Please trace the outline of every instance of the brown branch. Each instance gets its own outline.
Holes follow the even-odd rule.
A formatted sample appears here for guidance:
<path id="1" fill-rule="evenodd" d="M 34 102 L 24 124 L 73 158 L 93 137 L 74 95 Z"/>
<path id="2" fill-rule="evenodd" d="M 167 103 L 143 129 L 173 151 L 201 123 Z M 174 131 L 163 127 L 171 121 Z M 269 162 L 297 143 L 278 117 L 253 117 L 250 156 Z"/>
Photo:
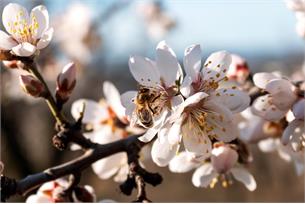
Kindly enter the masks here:
<path id="1" fill-rule="evenodd" d="M 146 144 L 138 140 L 138 136 L 129 136 L 131 137 L 107 144 L 94 144 L 94 148 L 89 149 L 80 157 L 68 162 L 61 165 L 49 168 L 42 172 L 30 175 L 18 181 L 14 182 L 13 181 L 7 182 L 6 186 L 1 186 L 1 200 L 4 200 L 16 194 L 24 195 L 35 188 L 44 183 L 68 175 L 75 174 L 82 171 L 87 168 L 96 161 L 114 154 L 121 152 L 132 152 L 135 147 L 136 146 L 140 148 Z M 5 179 L 1 178 L 1 181 L 4 181 Z M 5 178 L 9 180 L 6 176 Z"/>

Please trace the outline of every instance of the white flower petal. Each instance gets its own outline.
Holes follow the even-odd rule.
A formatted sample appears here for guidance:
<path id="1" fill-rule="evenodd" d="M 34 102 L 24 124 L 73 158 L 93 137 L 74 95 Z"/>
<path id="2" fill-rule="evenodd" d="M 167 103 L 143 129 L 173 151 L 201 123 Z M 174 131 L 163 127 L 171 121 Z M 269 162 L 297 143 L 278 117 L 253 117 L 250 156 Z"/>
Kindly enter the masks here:
<path id="1" fill-rule="evenodd" d="M 294 151 L 300 151 L 302 147 L 302 141 L 305 141 L 304 124 L 304 120 L 300 120 L 296 119 L 294 120 L 288 124 L 283 133 L 282 139 L 282 143 L 285 145 L 289 143 L 290 142 Z"/>
<path id="2" fill-rule="evenodd" d="M 120 100 L 121 98 L 121 103 L 125 109 L 125 115 L 129 117 L 130 120 L 131 118 L 136 106 L 135 105 L 135 101 L 134 103 L 137 93 L 136 91 L 128 91 L 126 92 L 125 93 L 121 95 Z"/>
<path id="3" fill-rule="evenodd" d="M 144 58 L 140 56 L 134 56 L 129 58 L 129 68 L 133 76 L 137 82 L 145 86 L 154 87 L 160 84 L 160 74 L 157 68 L 156 67 L 154 62 L 147 58 Z"/>
<path id="4" fill-rule="evenodd" d="M 170 160 L 174 157 L 177 151 L 178 147 L 178 145 L 170 145 L 167 140 L 168 139 L 164 139 L 163 138 L 162 143 L 160 138 L 159 138 L 153 143 L 151 152 L 152 160 L 159 166 L 163 167 L 169 164 Z"/>
<path id="5" fill-rule="evenodd" d="M 195 171 L 192 177 L 192 182 L 194 186 L 199 187 L 208 187 L 214 178 L 217 177 L 218 174 L 214 171 L 212 165 L 209 163 L 205 163 L 207 164 L 204 164 Z"/>
<path id="6" fill-rule="evenodd" d="M 262 140 L 258 142 L 258 146 L 261 151 L 264 152 L 272 152 L 276 150 L 278 145 L 276 141 L 276 139 L 272 138 L 269 138 Z"/>
<path id="7" fill-rule="evenodd" d="M 267 84 L 272 80 L 275 79 L 279 78 L 277 76 L 271 73 L 261 72 L 262 73 L 258 73 L 254 74 L 253 79 L 255 86 L 256 86 L 262 89 L 265 89 Z"/>
<path id="8" fill-rule="evenodd" d="M 157 67 L 160 73 L 161 78 L 163 79 L 166 86 L 168 87 L 175 84 L 175 82 L 179 73 L 180 66 L 175 54 L 171 48 L 164 42 L 166 41 L 161 41 L 158 45 L 156 51 L 156 61 Z"/>
<path id="9" fill-rule="evenodd" d="M 201 50 L 200 45 L 192 45 L 185 49 L 184 56 L 184 68 L 187 75 L 191 77 L 194 82 L 197 78 L 199 74 L 201 67 Z"/>
<path id="10" fill-rule="evenodd" d="M 181 152 L 173 158 L 170 162 L 169 165 L 169 169 L 171 172 L 178 173 L 184 173 L 189 171 L 199 166 L 200 164 L 200 163 L 193 161 L 192 155 L 186 152 Z"/>
<path id="11" fill-rule="evenodd" d="M 41 37 L 37 43 L 37 49 L 42 49 L 48 46 L 50 42 L 51 41 L 53 36 L 54 30 L 53 28 L 50 28 L 44 32 Z"/>
<path id="12" fill-rule="evenodd" d="M 125 109 L 122 105 L 121 103 L 121 99 L 120 94 L 116 87 L 111 82 L 107 81 L 106 80 L 103 84 L 103 92 L 106 100 L 109 105 L 116 114 L 121 121 L 124 121 L 125 113 Z"/>
<path id="13" fill-rule="evenodd" d="M 103 120 L 104 120 L 109 117 L 109 113 L 108 112 L 107 107 L 102 107 L 102 105 L 92 100 L 86 99 L 79 99 L 72 104 L 71 111 L 72 116 L 77 120 L 80 116 L 80 113 L 83 109 L 83 105 L 85 105 L 85 111 L 83 119 L 83 123 L 89 123 L 98 124 Z"/>
<path id="14" fill-rule="evenodd" d="M 276 121 L 284 117 L 287 111 L 283 111 L 279 109 L 274 105 L 272 103 L 272 97 L 269 95 L 271 94 L 266 94 L 266 95 L 258 97 L 253 103 L 251 109 L 253 113 L 254 114 L 259 116 L 269 121 Z"/>
<path id="15" fill-rule="evenodd" d="M 193 154 L 195 158 L 202 159 L 208 158 L 211 154 L 212 146 L 211 142 L 207 135 L 202 134 L 202 131 L 194 127 L 191 123 L 191 121 L 188 121 L 183 125 L 181 130 L 182 132 L 184 146 L 187 152 Z"/>
<path id="16" fill-rule="evenodd" d="M 226 173 L 237 163 L 238 157 L 238 153 L 228 145 L 222 145 L 224 146 L 214 147 L 212 151 L 211 162 L 215 171 L 220 174 L 225 173 Z"/>
<path id="17" fill-rule="evenodd" d="M 20 22 L 24 22 L 29 25 L 30 24 L 30 20 L 28 12 L 24 7 L 18 4 L 14 3 L 9 3 L 9 4 L 5 6 L 3 10 L 2 17 L 3 24 L 8 33 L 9 33 L 15 38 L 17 37 L 18 39 L 19 35 L 15 32 L 12 31 L 19 29 L 17 28 L 22 28 L 22 26 L 20 23 Z M 19 23 L 17 24 L 19 25 L 15 26 L 15 22 Z M 17 14 L 18 16 L 18 22 L 17 19 Z"/>
<path id="18" fill-rule="evenodd" d="M 232 112 L 224 106 L 215 102 L 210 101 L 205 102 L 204 106 L 206 109 L 210 111 L 207 116 L 207 123 L 210 129 L 209 131 L 207 130 L 208 134 L 216 138 L 217 140 L 225 142 L 229 142 L 233 140 L 239 136 L 239 132 L 237 126 L 234 121 Z"/>
<path id="19" fill-rule="evenodd" d="M 121 183 L 125 181 L 127 178 L 129 171 L 129 167 L 127 163 L 127 162 L 126 160 L 126 164 L 121 167 L 120 168 L 117 174 L 114 178 L 114 181 L 117 182 Z"/>
<path id="20" fill-rule="evenodd" d="M 49 26 L 49 15 L 47 10 L 45 6 L 41 5 L 40 5 L 33 8 L 30 15 L 31 19 L 31 23 L 34 28 L 35 23 L 37 23 L 38 27 L 37 26 L 37 30 L 33 35 L 33 36 L 35 39 L 39 39 Z"/>
<path id="21" fill-rule="evenodd" d="M 292 109 L 293 115 L 294 115 L 296 119 L 302 119 L 304 120 L 305 103 L 305 99 L 300 99 L 299 101 L 294 104 Z"/>
<path id="22" fill-rule="evenodd" d="M 47 196 L 39 195 L 33 194 L 35 195 L 30 195 L 26 200 L 25 202 L 28 203 L 52 203 L 52 199 L 51 198 Z"/>
<path id="23" fill-rule="evenodd" d="M 215 101 L 218 103 L 222 104 L 232 111 L 232 113 L 238 113 L 244 110 L 249 106 L 250 102 L 250 98 L 245 92 L 238 90 L 233 89 L 229 89 L 221 88 L 223 89 L 219 89 L 212 94 L 211 96 L 211 100 Z"/>
<path id="24" fill-rule="evenodd" d="M 246 169 L 242 168 L 234 168 L 230 170 L 232 171 L 231 172 L 235 178 L 237 180 L 241 182 L 246 186 L 249 191 L 254 191 L 256 188 L 256 182 L 254 178 Z"/>
<path id="25" fill-rule="evenodd" d="M 186 76 L 183 81 L 182 86 L 181 84 L 180 90 L 181 94 L 185 97 L 189 97 L 192 93 L 193 89 L 192 91 L 192 85 L 191 87 L 192 82 L 193 82 L 191 77 L 190 76 Z"/>
<path id="26" fill-rule="evenodd" d="M 120 167 L 121 162 L 125 160 L 126 154 L 124 153 L 119 153 L 100 160 L 92 164 L 92 166 L 93 170 L 98 177 L 102 179 L 108 179 L 116 173 L 117 173 Z"/>
<path id="27" fill-rule="evenodd" d="M 181 137 L 181 126 L 183 121 L 183 117 L 181 117 L 177 120 L 176 120 L 169 129 L 167 137 L 168 137 L 169 144 L 177 144 L 179 141 Z"/>
<path id="28" fill-rule="evenodd" d="M 272 80 L 267 84 L 265 89 L 271 94 L 272 98 L 272 103 L 276 106 L 281 110 L 285 110 L 284 111 L 290 108 L 295 101 L 297 97 L 293 91 L 294 87 L 288 80 L 284 79 L 276 79 Z"/>
<path id="29" fill-rule="evenodd" d="M 10 36 L 1 30 L 0 31 L 0 50 L 9 50 L 18 45 L 16 41 Z"/>
<path id="30" fill-rule="evenodd" d="M 189 106 L 194 105 L 199 102 L 203 99 L 209 96 L 207 93 L 201 92 L 199 92 L 189 97 L 182 103 L 183 107 L 185 107 Z"/>
<path id="31" fill-rule="evenodd" d="M 224 78 L 226 75 L 227 70 L 228 70 L 232 60 L 231 54 L 225 51 L 220 51 L 218 52 L 212 53 L 205 62 L 202 71 L 203 80 L 211 81 L 210 80 L 218 81 Z"/>
<path id="32" fill-rule="evenodd" d="M 12 48 L 13 53 L 18 56 L 25 57 L 26 57 L 30 56 L 34 54 L 36 50 L 36 47 L 33 45 L 27 42 L 23 42 L 25 43 L 22 43 Z"/>

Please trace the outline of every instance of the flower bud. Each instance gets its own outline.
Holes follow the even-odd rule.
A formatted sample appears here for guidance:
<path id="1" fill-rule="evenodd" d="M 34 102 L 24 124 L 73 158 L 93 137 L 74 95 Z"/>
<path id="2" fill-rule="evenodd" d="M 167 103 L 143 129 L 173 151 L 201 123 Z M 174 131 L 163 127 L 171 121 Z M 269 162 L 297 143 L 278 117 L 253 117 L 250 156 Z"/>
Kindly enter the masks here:
<path id="1" fill-rule="evenodd" d="M 5 67 L 6 66 L 8 68 L 14 69 L 18 69 L 18 68 L 22 69 L 24 66 L 24 65 L 21 61 L 17 60 L 12 60 L 10 61 L 2 61 Z"/>
<path id="2" fill-rule="evenodd" d="M 231 80 L 237 81 L 239 83 L 244 83 L 248 77 L 250 73 L 246 60 L 240 56 L 233 54 L 232 55 L 232 60 L 231 64 L 227 73 L 227 77 Z"/>
<path id="3" fill-rule="evenodd" d="M 228 145 L 223 144 L 215 147 L 214 147 L 212 151 L 211 162 L 215 170 L 219 173 L 225 173 L 231 169 L 236 163 L 238 159 L 238 153 Z"/>
<path id="4" fill-rule="evenodd" d="M 30 75 L 21 75 L 19 78 L 21 87 L 22 87 L 25 92 L 34 97 L 42 97 L 44 96 L 46 91 L 44 86 L 43 83 L 34 77 Z"/>
<path id="5" fill-rule="evenodd" d="M 62 72 L 58 75 L 57 82 L 56 96 L 58 100 L 65 101 L 68 99 L 71 93 L 75 86 L 76 82 L 76 68 L 74 64 L 75 63 L 69 63 L 64 67 Z"/>

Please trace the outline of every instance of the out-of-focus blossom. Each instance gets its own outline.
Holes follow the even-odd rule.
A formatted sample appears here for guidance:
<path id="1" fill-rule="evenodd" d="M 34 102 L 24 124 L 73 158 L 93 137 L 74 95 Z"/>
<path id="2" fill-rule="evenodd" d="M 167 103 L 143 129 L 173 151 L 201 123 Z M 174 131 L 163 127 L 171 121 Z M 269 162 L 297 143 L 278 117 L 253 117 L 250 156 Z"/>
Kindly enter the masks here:
<path id="1" fill-rule="evenodd" d="M 81 99 L 73 103 L 71 110 L 72 115 L 75 119 L 79 118 L 84 104 L 85 106 L 85 110 L 83 119 L 83 123 L 90 125 L 93 130 L 90 132 L 84 133 L 85 136 L 94 142 L 101 144 L 104 144 L 125 138 L 130 134 L 138 134 L 144 131 L 141 129 L 128 127 L 129 122 L 125 114 L 125 109 L 121 104 L 119 92 L 113 84 L 109 82 L 104 82 L 103 89 L 106 101 L 102 101 L 98 103 L 92 100 L 86 99 Z M 107 179 L 115 175 L 115 181 L 120 182 L 124 181 L 127 177 L 129 169 L 128 168 L 127 157 L 125 153 L 118 153 L 98 161 L 93 164 L 92 167 L 95 173 L 102 179 Z M 75 145 L 72 149 L 78 149 Z"/>
<path id="2" fill-rule="evenodd" d="M 76 3 L 69 6 L 67 11 L 63 15 L 56 19 L 54 26 L 56 29 L 55 38 L 65 53 L 71 58 L 76 61 L 80 61 L 82 63 L 87 63 L 91 60 L 91 56 L 90 45 L 88 44 L 88 40 L 92 31 L 92 18 L 90 8 L 84 4 L 80 3 Z M 96 46 L 97 44 L 96 42 L 92 43 Z M 73 37 L 71 37 L 71 33 L 73 33 Z"/>
<path id="3" fill-rule="evenodd" d="M 246 186 L 248 190 L 252 191 L 256 189 L 256 184 L 255 180 L 251 174 L 237 162 L 238 160 L 238 153 L 232 148 L 228 145 L 224 144 L 220 144 L 215 146 L 212 151 L 211 162 L 206 162 L 203 164 L 199 162 L 186 152 L 182 152 L 173 159 L 169 164 L 169 168 L 172 172 L 181 173 L 187 172 L 195 168 L 197 168 L 193 175 L 192 180 L 194 186 L 199 187 L 206 187 L 210 186 L 212 189 L 219 179 L 222 183 L 222 187 L 226 187 L 232 183 L 232 176 L 237 180 L 241 182 Z"/>
<path id="4" fill-rule="evenodd" d="M 46 203 L 67 202 L 96 202 L 96 196 L 93 188 L 92 187 L 87 185 L 83 186 L 76 186 L 72 191 L 72 200 L 70 200 L 69 196 L 63 192 L 69 187 L 69 183 L 66 180 L 62 179 L 58 179 L 56 180 L 45 183 L 37 190 L 36 194 L 31 195 L 27 198 L 26 203 Z"/>
<path id="5" fill-rule="evenodd" d="M 22 56 L 26 57 L 31 56 L 47 46 L 51 40 L 53 35 L 53 28 L 49 28 L 49 17 L 47 9 L 41 5 L 33 8 L 29 16 L 28 12 L 25 8 L 18 4 L 10 3 L 3 9 L 2 18 L 3 24 L 6 30 L 10 35 L 0 30 L 0 50 L 11 50 L 14 54 L 18 56 Z"/>
<path id="6" fill-rule="evenodd" d="M 34 97 L 40 97 L 44 95 L 45 93 L 45 88 L 42 82 L 37 79 L 34 77 L 30 75 L 21 75 L 19 78 L 20 84 L 23 90 L 30 95 Z"/>
<path id="7" fill-rule="evenodd" d="M 76 68 L 74 63 L 69 63 L 64 67 L 62 71 L 58 76 L 57 80 L 56 97 L 61 100 L 64 101 L 66 101 L 69 97 L 75 86 L 76 82 Z"/>
<path id="8" fill-rule="evenodd" d="M 134 91 L 128 91 L 121 96 L 122 103 L 126 110 L 126 114 L 130 119 L 132 125 L 138 124 L 146 128 L 149 128 L 145 134 L 140 139 L 141 141 L 146 142 L 150 141 L 159 131 L 168 117 L 171 110 L 183 101 L 182 96 L 176 96 L 178 92 L 177 80 L 182 80 L 182 71 L 175 54 L 171 48 L 163 41 L 158 44 L 156 51 L 156 62 L 140 56 L 134 56 L 129 59 L 129 67 L 133 76 L 140 85 L 140 89 L 138 92 Z"/>
<path id="9" fill-rule="evenodd" d="M 303 38 L 305 38 L 305 0 L 286 0 L 286 4 L 289 9 L 295 12 L 297 21 L 296 26 L 296 31 L 299 36 Z"/>
<path id="10" fill-rule="evenodd" d="M 267 153 L 277 151 L 280 157 L 284 160 L 288 162 L 293 162 L 295 167 L 296 172 L 298 176 L 302 175 L 304 172 L 304 153 L 303 151 L 299 151 L 297 152 L 292 149 L 292 146 L 287 145 L 283 145 L 279 138 L 266 138 L 268 139 L 261 140 L 258 144 L 259 149 L 263 152 Z"/>
<path id="11" fill-rule="evenodd" d="M 227 77 L 231 80 L 238 82 L 240 84 L 244 84 L 247 78 L 249 77 L 250 71 L 246 60 L 240 56 L 235 54 L 231 54 L 232 60 L 232 61 L 227 72 Z"/>
<path id="12" fill-rule="evenodd" d="M 24 65 L 21 61 L 17 60 L 14 60 L 10 61 L 2 61 L 2 62 L 4 65 L 5 66 L 8 68 L 15 69 L 19 69 L 17 68 L 21 69 L 25 66 Z"/>
<path id="13" fill-rule="evenodd" d="M 163 38 L 175 25 L 176 24 L 174 19 L 167 14 L 161 7 L 160 3 L 154 2 L 147 2 L 144 4 L 139 4 L 138 10 L 141 16 L 142 14 L 144 21 L 145 21 L 148 34 L 152 39 L 159 40 Z"/>
<path id="14" fill-rule="evenodd" d="M 295 119 L 290 122 L 284 131 L 282 138 L 283 145 L 287 145 L 289 142 L 291 145 L 293 150 L 296 151 L 300 151 L 304 150 L 305 144 L 304 120 L 305 100 L 305 99 L 301 99 L 293 105 L 292 110 Z"/>
<path id="15" fill-rule="evenodd" d="M 267 120 L 271 121 L 275 121 L 279 120 L 285 116 L 288 111 L 297 100 L 297 96 L 295 92 L 294 92 L 296 87 L 288 80 L 277 76 L 271 73 L 258 73 L 253 76 L 254 82 L 256 86 L 268 92 L 268 94 L 258 97 L 254 102 L 252 106 L 252 112 L 257 115 L 262 117 Z"/>

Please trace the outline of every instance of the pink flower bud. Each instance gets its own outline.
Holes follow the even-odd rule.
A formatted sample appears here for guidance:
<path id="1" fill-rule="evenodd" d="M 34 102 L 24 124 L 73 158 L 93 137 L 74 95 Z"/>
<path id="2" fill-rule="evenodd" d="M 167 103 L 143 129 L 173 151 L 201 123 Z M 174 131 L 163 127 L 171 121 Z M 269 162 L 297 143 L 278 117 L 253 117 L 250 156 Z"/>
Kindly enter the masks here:
<path id="1" fill-rule="evenodd" d="M 20 68 L 21 70 L 24 66 L 24 65 L 21 61 L 17 60 L 14 60 L 10 61 L 2 61 L 5 67 L 6 66 L 8 68 L 15 69 Z"/>
<path id="2" fill-rule="evenodd" d="M 221 145 L 214 147 L 212 151 L 211 162 L 215 170 L 219 173 L 225 173 L 229 171 L 236 163 L 238 159 L 238 153 L 228 145 L 222 144 L 224 145 Z"/>
<path id="3" fill-rule="evenodd" d="M 21 75 L 19 78 L 21 87 L 22 87 L 25 92 L 34 97 L 40 97 L 44 95 L 45 93 L 45 88 L 43 84 L 37 79 L 30 75 Z"/>
<path id="4" fill-rule="evenodd" d="M 58 100 L 63 101 L 69 100 L 68 99 L 71 93 L 75 86 L 76 82 L 76 68 L 74 64 L 75 63 L 69 63 L 64 67 L 62 72 L 58 75 L 57 82 L 56 96 Z"/>
<path id="5" fill-rule="evenodd" d="M 248 65 L 245 59 L 238 55 L 232 54 L 232 60 L 231 64 L 227 73 L 227 77 L 231 80 L 234 80 L 240 83 L 246 82 L 245 81 L 248 77 L 250 73 L 248 66 Z"/>

